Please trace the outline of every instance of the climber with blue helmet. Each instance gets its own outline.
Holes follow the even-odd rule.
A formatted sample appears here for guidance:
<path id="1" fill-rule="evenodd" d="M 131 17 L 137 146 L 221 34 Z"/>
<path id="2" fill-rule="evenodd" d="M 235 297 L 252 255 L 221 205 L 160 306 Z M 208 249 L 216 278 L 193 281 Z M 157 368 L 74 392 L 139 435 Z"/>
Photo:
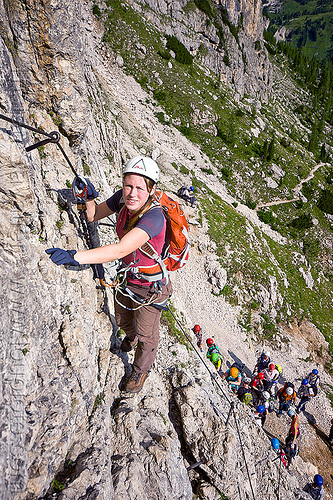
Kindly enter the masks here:
<path id="1" fill-rule="evenodd" d="M 261 427 L 263 427 L 266 419 L 267 413 L 268 413 L 267 410 L 263 404 L 259 405 L 253 413 L 255 420 Z"/>
<path id="2" fill-rule="evenodd" d="M 322 500 L 323 496 L 323 478 L 320 474 L 316 474 L 313 479 L 313 483 L 309 483 L 304 487 L 303 491 L 307 492 L 314 500 Z"/>
<path id="3" fill-rule="evenodd" d="M 301 385 L 298 390 L 297 393 L 298 398 L 301 398 L 296 410 L 298 414 L 300 412 L 305 410 L 305 407 L 306 403 L 310 401 L 310 399 L 314 397 L 314 390 L 309 383 L 309 379 L 303 379 Z"/>
<path id="4" fill-rule="evenodd" d="M 314 391 L 314 395 L 316 396 L 317 395 L 320 382 L 320 378 L 318 369 L 314 369 L 304 378 L 308 379 L 310 385 Z"/>
<path id="5" fill-rule="evenodd" d="M 196 202 L 196 199 L 194 195 L 194 187 L 192 186 L 189 187 L 191 188 L 188 188 L 184 185 L 178 190 L 177 195 L 185 201 L 190 203 L 193 208 Z"/>
<path id="6" fill-rule="evenodd" d="M 279 457 L 280 457 L 281 461 L 286 468 L 287 466 L 287 459 L 284 451 L 280 444 L 279 440 L 276 438 L 272 438 L 271 443 L 271 445 L 274 450 Z"/>

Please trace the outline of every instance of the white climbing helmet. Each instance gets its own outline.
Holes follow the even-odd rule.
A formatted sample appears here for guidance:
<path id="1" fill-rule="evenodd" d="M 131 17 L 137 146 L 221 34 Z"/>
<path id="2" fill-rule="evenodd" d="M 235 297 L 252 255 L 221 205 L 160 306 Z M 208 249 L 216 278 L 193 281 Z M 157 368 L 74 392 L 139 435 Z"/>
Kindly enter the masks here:
<path id="1" fill-rule="evenodd" d="M 287 395 L 292 395 L 294 391 L 293 390 L 291 387 L 287 387 L 286 391 Z"/>
<path id="2" fill-rule="evenodd" d="M 157 183 L 159 179 L 159 167 L 155 161 L 148 157 L 141 156 L 137 156 L 127 161 L 123 169 L 123 176 L 129 173 L 133 173 L 141 175 L 150 179 L 155 183 Z"/>
<path id="3" fill-rule="evenodd" d="M 267 400 L 270 398 L 270 395 L 268 391 L 264 391 L 262 394 L 264 399 Z"/>

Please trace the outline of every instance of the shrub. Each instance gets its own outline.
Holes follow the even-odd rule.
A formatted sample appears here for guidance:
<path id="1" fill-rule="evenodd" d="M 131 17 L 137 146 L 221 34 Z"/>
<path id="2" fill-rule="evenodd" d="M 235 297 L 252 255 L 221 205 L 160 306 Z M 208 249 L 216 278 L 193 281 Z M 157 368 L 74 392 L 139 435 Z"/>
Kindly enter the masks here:
<path id="1" fill-rule="evenodd" d="M 193 131 L 191 126 L 187 126 L 183 124 L 180 127 L 179 125 L 179 130 L 185 137 L 189 138 L 193 137 Z"/>
<path id="2" fill-rule="evenodd" d="M 326 178 L 326 182 L 329 184 L 333 184 L 333 171 L 332 168 Z"/>
<path id="3" fill-rule="evenodd" d="M 101 11 L 98 5 L 96 4 L 94 4 L 93 7 L 93 13 L 96 17 L 100 18 L 102 16 Z"/>
<path id="4" fill-rule="evenodd" d="M 230 62 L 229 55 L 227 54 L 225 54 L 223 58 L 223 61 L 226 66 L 230 66 Z"/>
<path id="5" fill-rule="evenodd" d="M 328 189 L 323 189 L 317 205 L 319 209 L 328 214 L 333 214 L 333 193 L 332 191 Z"/>
<path id="6" fill-rule="evenodd" d="M 157 52 L 163 59 L 168 60 L 171 58 L 171 54 L 170 54 L 169 50 L 161 49 L 160 48 Z"/>
<path id="7" fill-rule="evenodd" d="M 302 214 L 301 216 L 296 218 L 291 221 L 288 225 L 296 229 L 302 230 L 303 229 L 307 229 L 313 226 L 312 218 L 310 214 Z"/>
<path id="8" fill-rule="evenodd" d="M 208 0 L 194 0 L 194 2 L 198 9 L 205 13 L 209 18 L 212 18 L 213 16 L 211 6 Z"/>
<path id="9" fill-rule="evenodd" d="M 169 124 L 169 122 L 165 120 L 165 116 L 163 112 L 156 112 L 155 115 L 156 116 L 160 123 L 164 125 Z"/>
<path id="10" fill-rule="evenodd" d="M 167 93 L 163 90 L 156 89 L 153 93 L 154 98 L 159 102 L 165 102 L 165 101 L 167 97 Z"/>
<path id="11" fill-rule="evenodd" d="M 262 210 L 259 210 L 257 214 L 259 219 L 263 222 L 267 224 L 272 224 L 274 221 L 274 217 L 271 211 L 265 211 L 261 209 Z"/>
<path id="12" fill-rule="evenodd" d="M 247 198 L 246 202 L 245 200 L 245 205 L 249 207 L 250 209 L 254 210 L 256 208 L 257 202 L 251 199 L 252 198 Z"/>
<path id="13" fill-rule="evenodd" d="M 222 175 L 222 179 L 226 181 L 227 181 L 231 178 L 232 174 L 232 171 L 230 167 L 223 167 L 221 170 Z M 237 204 L 236 205 L 237 207 Z"/>
<path id="14" fill-rule="evenodd" d="M 166 35 L 167 41 L 166 48 L 173 51 L 175 54 L 175 58 L 177 62 L 188 65 L 192 64 L 193 60 L 193 57 L 182 43 L 174 36 Z"/>

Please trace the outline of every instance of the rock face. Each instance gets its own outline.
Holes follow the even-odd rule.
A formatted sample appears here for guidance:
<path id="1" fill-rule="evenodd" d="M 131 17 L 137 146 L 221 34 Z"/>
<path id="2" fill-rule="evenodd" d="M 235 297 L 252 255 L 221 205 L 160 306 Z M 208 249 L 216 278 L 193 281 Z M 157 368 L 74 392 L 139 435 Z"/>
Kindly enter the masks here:
<path id="1" fill-rule="evenodd" d="M 263 43 L 263 31 L 264 27 L 261 2 L 249 0 L 238 2 L 233 0 L 222 2 L 215 1 L 217 15 L 211 17 L 206 13 L 196 7 L 194 3 L 186 0 L 167 2 L 163 0 L 154 0 L 146 2 L 145 0 L 132 0 L 129 2 L 144 14 L 150 22 L 167 34 L 176 36 L 186 47 L 190 52 L 197 55 L 205 66 L 214 72 L 220 80 L 235 91 L 235 97 L 242 97 L 246 93 L 266 103 L 272 84 L 272 74 L 267 52 Z"/>
<path id="2" fill-rule="evenodd" d="M 205 499 L 216 499 L 223 493 L 231 499 L 257 497 L 273 498 L 278 486 L 279 470 L 273 462 L 268 438 L 254 422 L 248 408 L 240 406 L 227 424 L 230 401 L 237 402 L 233 394 L 213 389 L 211 378 L 196 354 L 179 345 L 163 327 L 157 361 L 141 393 L 127 399 L 120 391 L 121 378 L 130 370 L 131 354 L 122 354 L 113 315 L 113 299 L 111 289 L 102 289 L 94 282 L 91 269 L 68 269 L 54 266 L 45 253 L 47 247 L 84 248 L 84 241 L 77 213 L 68 188 L 73 176 L 57 145 L 51 144 L 29 153 L 24 148 L 40 139 L 38 135 L 0 120 L 0 217 L 1 300 L 0 413 L 1 421 L 0 460 L 1 496 L 4 500 L 71 499 L 192 499 L 194 493 Z M 48 132 L 58 130 L 61 135 L 61 145 L 80 174 L 89 175 L 104 200 L 121 181 L 120 168 L 122 161 L 139 151 L 153 152 L 162 169 L 162 182 L 172 190 L 178 173 L 172 166 L 173 159 L 197 169 L 198 179 L 204 161 L 198 149 L 170 127 L 166 132 L 154 116 L 154 107 L 145 104 L 145 94 L 136 82 L 122 73 L 115 59 L 103 49 L 101 28 L 92 16 L 92 3 L 77 1 L 64 4 L 64 0 L 12 2 L 1 0 L 0 5 L 0 112 Z M 190 324 L 198 310 L 217 337 L 222 328 L 228 348 L 245 352 L 244 342 L 237 323 L 237 315 L 222 297 L 211 296 L 212 284 L 219 292 L 226 277 L 221 267 L 216 275 L 194 247 L 188 272 L 175 277 L 175 298 Z M 280 499 L 299 498 L 298 479 L 281 471 Z M 100 226 L 100 237 L 103 243 L 114 241 L 114 234 Z M 199 269 L 203 280 L 196 293 L 188 295 Z M 251 35 L 255 30 L 256 12 L 245 28 Z M 255 355 L 246 346 L 249 362 L 253 364 Z M 194 224 L 190 232 L 195 240 L 199 231 Z M 302 473 L 310 470 L 300 459 Z M 212 446 L 217 436 L 220 446 Z M 256 460 L 264 452 L 265 461 Z"/>

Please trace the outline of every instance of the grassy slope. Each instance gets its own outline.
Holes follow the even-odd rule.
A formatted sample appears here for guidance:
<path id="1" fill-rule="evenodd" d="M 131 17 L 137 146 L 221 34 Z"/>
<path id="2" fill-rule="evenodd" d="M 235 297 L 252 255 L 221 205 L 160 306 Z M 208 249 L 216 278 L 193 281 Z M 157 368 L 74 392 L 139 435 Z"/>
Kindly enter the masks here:
<path id="1" fill-rule="evenodd" d="M 172 59 L 168 60 L 159 55 L 157 51 L 165 51 L 165 37 L 131 7 L 116 0 L 108 0 L 101 16 L 106 26 L 104 40 L 115 52 L 123 57 L 125 70 L 134 76 L 150 94 L 152 102 L 156 103 L 156 116 L 163 123 L 176 125 L 188 138 L 197 143 L 210 158 L 220 180 L 226 180 L 229 191 L 240 201 L 269 201 L 276 199 L 294 197 L 291 189 L 302 179 L 306 177 L 318 160 L 307 149 L 311 125 L 312 100 L 307 91 L 291 87 L 287 98 L 283 90 L 282 95 L 273 95 L 272 100 L 257 113 L 250 98 L 246 96 L 238 106 L 233 102 L 230 90 L 220 84 L 215 74 L 202 71 L 199 52 L 192 65 L 184 65 Z M 194 178 L 193 182 L 204 213 L 208 220 L 210 235 L 218 244 L 218 252 L 223 266 L 228 270 L 229 281 L 224 293 L 232 300 L 236 301 L 235 289 L 239 287 L 248 298 L 248 304 L 257 305 L 256 295 L 259 283 L 269 289 L 269 276 L 275 276 L 279 284 L 279 291 L 283 298 L 283 304 L 278 306 L 278 320 L 289 320 L 294 316 L 300 317 L 304 314 L 317 325 L 329 341 L 333 324 L 332 300 L 333 282 L 331 271 L 324 267 L 328 249 L 320 243 L 333 235 L 332 227 L 314 203 L 319 196 L 322 187 L 328 187 L 325 180 L 331 167 L 327 166 L 317 172 L 310 186 L 312 194 L 300 209 L 296 204 L 282 205 L 270 209 L 274 221 L 272 226 L 288 238 L 289 245 L 280 246 L 255 228 L 250 238 L 247 227 L 249 223 L 230 206 L 225 203 Z M 319 221 L 316 230 L 296 230 L 288 226 L 289 222 L 303 213 L 309 213 Z M 275 189 L 267 187 L 264 177 L 270 177 L 273 162 L 286 172 Z M 262 161 L 260 149 L 265 142 L 270 142 L 274 136 L 274 155 L 271 161 Z M 321 273 L 321 280 L 316 279 L 313 289 L 307 288 L 299 270 L 300 265 L 307 271 L 310 267 L 314 279 Z M 293 73 L 283 56 L 279 55 L 273 61 L 289 79 Z M 210 116 L 210 123 L 193 125 L 193 109 Z M 265 127 L 257 139 L 250 128 L 258 129 L 257 116 L 265 123 Z M 306 256 L 308 262 L 301 264 L 294 255 L 302 255 L 302 245 L 308 250 Z M 328 128 L 323 138 L 328 145 L 332 139 Z M 138 43 L 143 45 L 147 50 L 145 55 L 137 47 Z M 211 133 L 215 126 L 219 136 Z M 294 112 L 303 104 L 302 111 Z"/>
<path id="2" fill-rule="evenodd" d="M 333 61 L 333 1 L 322 2 L 319 0 L 312 0 L 308 2 L 297 2 L 293 0 L 285 0 L 282 5 L 281 11 L 277 14 L 270 15 L 273 24 L 277 27 L 284 25 L 288 28 L 292 29 L 291 42 L 294 47 L 302 47 L 305 54 L 311 57 L 315 55 L 320 59 L 330 58 Z"/>

